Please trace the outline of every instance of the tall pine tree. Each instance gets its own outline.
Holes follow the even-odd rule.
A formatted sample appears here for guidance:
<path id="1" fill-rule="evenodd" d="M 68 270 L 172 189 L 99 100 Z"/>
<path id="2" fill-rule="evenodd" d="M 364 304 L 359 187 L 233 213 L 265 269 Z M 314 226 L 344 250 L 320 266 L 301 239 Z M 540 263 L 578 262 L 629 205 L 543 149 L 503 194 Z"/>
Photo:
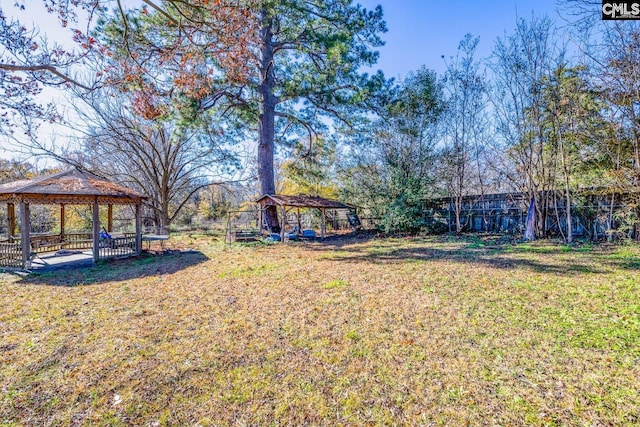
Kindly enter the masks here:
<path id="1" fill-rule="evenodd" d="M 156 94 L 171 94 L 174 101 L 180 102 L 183 110 L 195 113 L 200 110 L 215 107 L 228 116 L 233 115 L 257 131 L 257 162 L 260 193 L 275 194 L 274 156 L 277 143 L 306 137 L 310 141 L 328 125 L 353 125 L 353 112 L 361 112 L 368 98 L 385 81 L 381 73 L 371 76 L 361 71 L 365 67 L 373 66 L 379 57 L 375 49 L 383 44 L 380 35 L 386 30 L 381 7 L 369 11 L 346 0 L 267 0 L 251 2 L 190 2 L 166 1 L 152 8 L 121 13 L 104 24 L 101 29 L 107 37 L 105 41 L 115 48 L 114 70 L 124 70 L 118 78 L 126 87 L 139 93 L 138 110 L 148 117 L 161 117 L 170 107 L 160 105 Z M 277 214 L 274 210 L 267 213 L 268 226 L 277 225 Z"/>

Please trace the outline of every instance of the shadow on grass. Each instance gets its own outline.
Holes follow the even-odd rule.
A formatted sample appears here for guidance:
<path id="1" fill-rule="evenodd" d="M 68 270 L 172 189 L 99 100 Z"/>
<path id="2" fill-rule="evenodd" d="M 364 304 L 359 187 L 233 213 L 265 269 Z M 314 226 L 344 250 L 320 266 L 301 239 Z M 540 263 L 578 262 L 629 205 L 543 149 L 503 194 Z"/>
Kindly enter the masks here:
<path id="1" fill-rule="evenodd" d="M 158 276 L 175 273 L 184 269 L 207 261 L 208 257 L 198 251 L 172 251 L 163 253 L 152 253 L 144 252 L 140 256 L 126 259 L 104 261 L 89 267 L 67 268 L 40 273 L 36 272 L 23 277 L 18 283 L 54 286 L 82 286 L 114 281 L 123 281 L 146 277 Z"/>
<path id="2" fill-rule="evenodd" d="M 577 273 L 606 273 L 614 269 L 637 271 L 640 262 L 636 251 L 622 256 L 615 252 L 620 248 L 606 248 L 588 245 L 578 246 L 570 246 L 551 241 L 540 241 L 532 243 L 518 243 L 502 236 L 493 236 L 472 235 L 468 236 L 438 236 L 380 239 L 374 236 L 352 236 L 326 240 L 309 248 L 325 252 L 324 259 L 347 262 L 397 263 L 411 261 L 442 261 L 457 262 L 463 265 L 482 265 L 502 269 L 529 269 L 536 272 L 545 272 L 560 275 L 573 275 Z M 380 241 L 378 245 L 364 244 L 376 240 Z M 332 250 L 336 253 L 327 252 L 327 248 Z"/>

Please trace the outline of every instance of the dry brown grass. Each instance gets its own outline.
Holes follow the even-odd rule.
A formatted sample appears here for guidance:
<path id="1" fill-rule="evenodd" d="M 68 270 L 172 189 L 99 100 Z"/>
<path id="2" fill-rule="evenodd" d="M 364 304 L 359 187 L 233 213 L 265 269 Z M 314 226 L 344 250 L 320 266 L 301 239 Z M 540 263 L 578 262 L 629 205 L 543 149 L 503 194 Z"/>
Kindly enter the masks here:
<path id="1" fill-rule="evenodd" d="M 640 250 L 636 247 L 602 248 L 581 247 L 573 248 L 545 243 L 515 245 L 487 238 L 343 239 L 335 242 L 224 247 L 207 236 L 186 235 L 172 243 L 196 251 L 144 257 L 95 267 L 26 277 L 0 274 L 0 425 L 604 425 L 637 425 L 640 421 Z"/>

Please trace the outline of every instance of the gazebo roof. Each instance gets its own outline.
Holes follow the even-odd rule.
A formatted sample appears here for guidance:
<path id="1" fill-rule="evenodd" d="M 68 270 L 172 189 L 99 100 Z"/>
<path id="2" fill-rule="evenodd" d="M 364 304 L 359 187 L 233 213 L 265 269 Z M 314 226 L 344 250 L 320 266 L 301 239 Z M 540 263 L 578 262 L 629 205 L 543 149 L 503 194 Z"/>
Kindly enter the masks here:
<path id="1" fill-rule="evenodd" d="M 313 208 L 342 209 L 353 209 L 353 207 L 343 203 L 333 200 L 315 196 L 296 196 L 288 195 L 273 194 L 269 195 L 264 195 L 255 201 L 264 206 L 274 205 L 281 206 L 307 208 Z"/>
<path id="2" fill-rule="evenodd" d="M 74 168 L 58 173 L 39 177 L 29 180 L 21 180 L 0 185 L 0 201 L 12 202 L 49 203 L 60 203 L 77 204 L 92 203 L 131 204 L 140 203 L 144 196 L 132 190 L 104 179 L 88 172 Z"/>

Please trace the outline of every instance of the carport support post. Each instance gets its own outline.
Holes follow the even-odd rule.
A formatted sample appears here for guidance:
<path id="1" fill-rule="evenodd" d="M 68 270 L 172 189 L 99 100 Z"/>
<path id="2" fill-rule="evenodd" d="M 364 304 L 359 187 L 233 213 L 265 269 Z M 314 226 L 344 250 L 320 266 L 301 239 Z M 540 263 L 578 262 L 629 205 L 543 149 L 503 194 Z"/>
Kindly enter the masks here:
<path id="1" fill-rule="evenodd" d="M 93 236 L 93 262 L 96 263 L 99 259 L 99 250 L 100 250 L 99 246 L 100 224 L 99 209 L 99 205 L 97 199 L 96 199 L 93 204 L 92 232 Z"/>
<path id="2" fill-rule="evenodd" d="M 14 240 L 16 229 L 15 206 L 13 203 L 8 203 L 7 207 L 8 215 L 8 236 L 9 242 L 13 242 Z"/>
<path id="3" fill-rule="evenodd" d="M 285 241 L 285 231 L 286 221 L 287 215 L 286 210 L 284 206 L 282 206 L 281 209 L 281 213 L 282 219 L 281 224 L 282 224 L 280 232 L 281 232 L 281 243 L 284 243 Z"/>
<path id="4" fill-rule="evenodd" d="M 135 206 L 135 216 L 136 218 L 135 223 L 136 231 L 135 229 L 136 237 L 136 253 L 139 254 L 142 252 L 142 223 L 141 208 L 141 204 L 137 203 Z"/>
<path id="5" fill-rule="evenodd" d="M 26 269 L 30 268 L 30 252 L 31 248 L 30 241 L 30 216 L 29 203 L 21 202 L 20 205 L 21 242 L 22 252 L 22 259 L 23 267 Z"/>
<path id="6" fill-rule="evenodd" d="M 323 208 L 320 209 L 321 213 L 321 239 L 324 240 L 325 236 L 326 226 L 325 209 Z"/>

